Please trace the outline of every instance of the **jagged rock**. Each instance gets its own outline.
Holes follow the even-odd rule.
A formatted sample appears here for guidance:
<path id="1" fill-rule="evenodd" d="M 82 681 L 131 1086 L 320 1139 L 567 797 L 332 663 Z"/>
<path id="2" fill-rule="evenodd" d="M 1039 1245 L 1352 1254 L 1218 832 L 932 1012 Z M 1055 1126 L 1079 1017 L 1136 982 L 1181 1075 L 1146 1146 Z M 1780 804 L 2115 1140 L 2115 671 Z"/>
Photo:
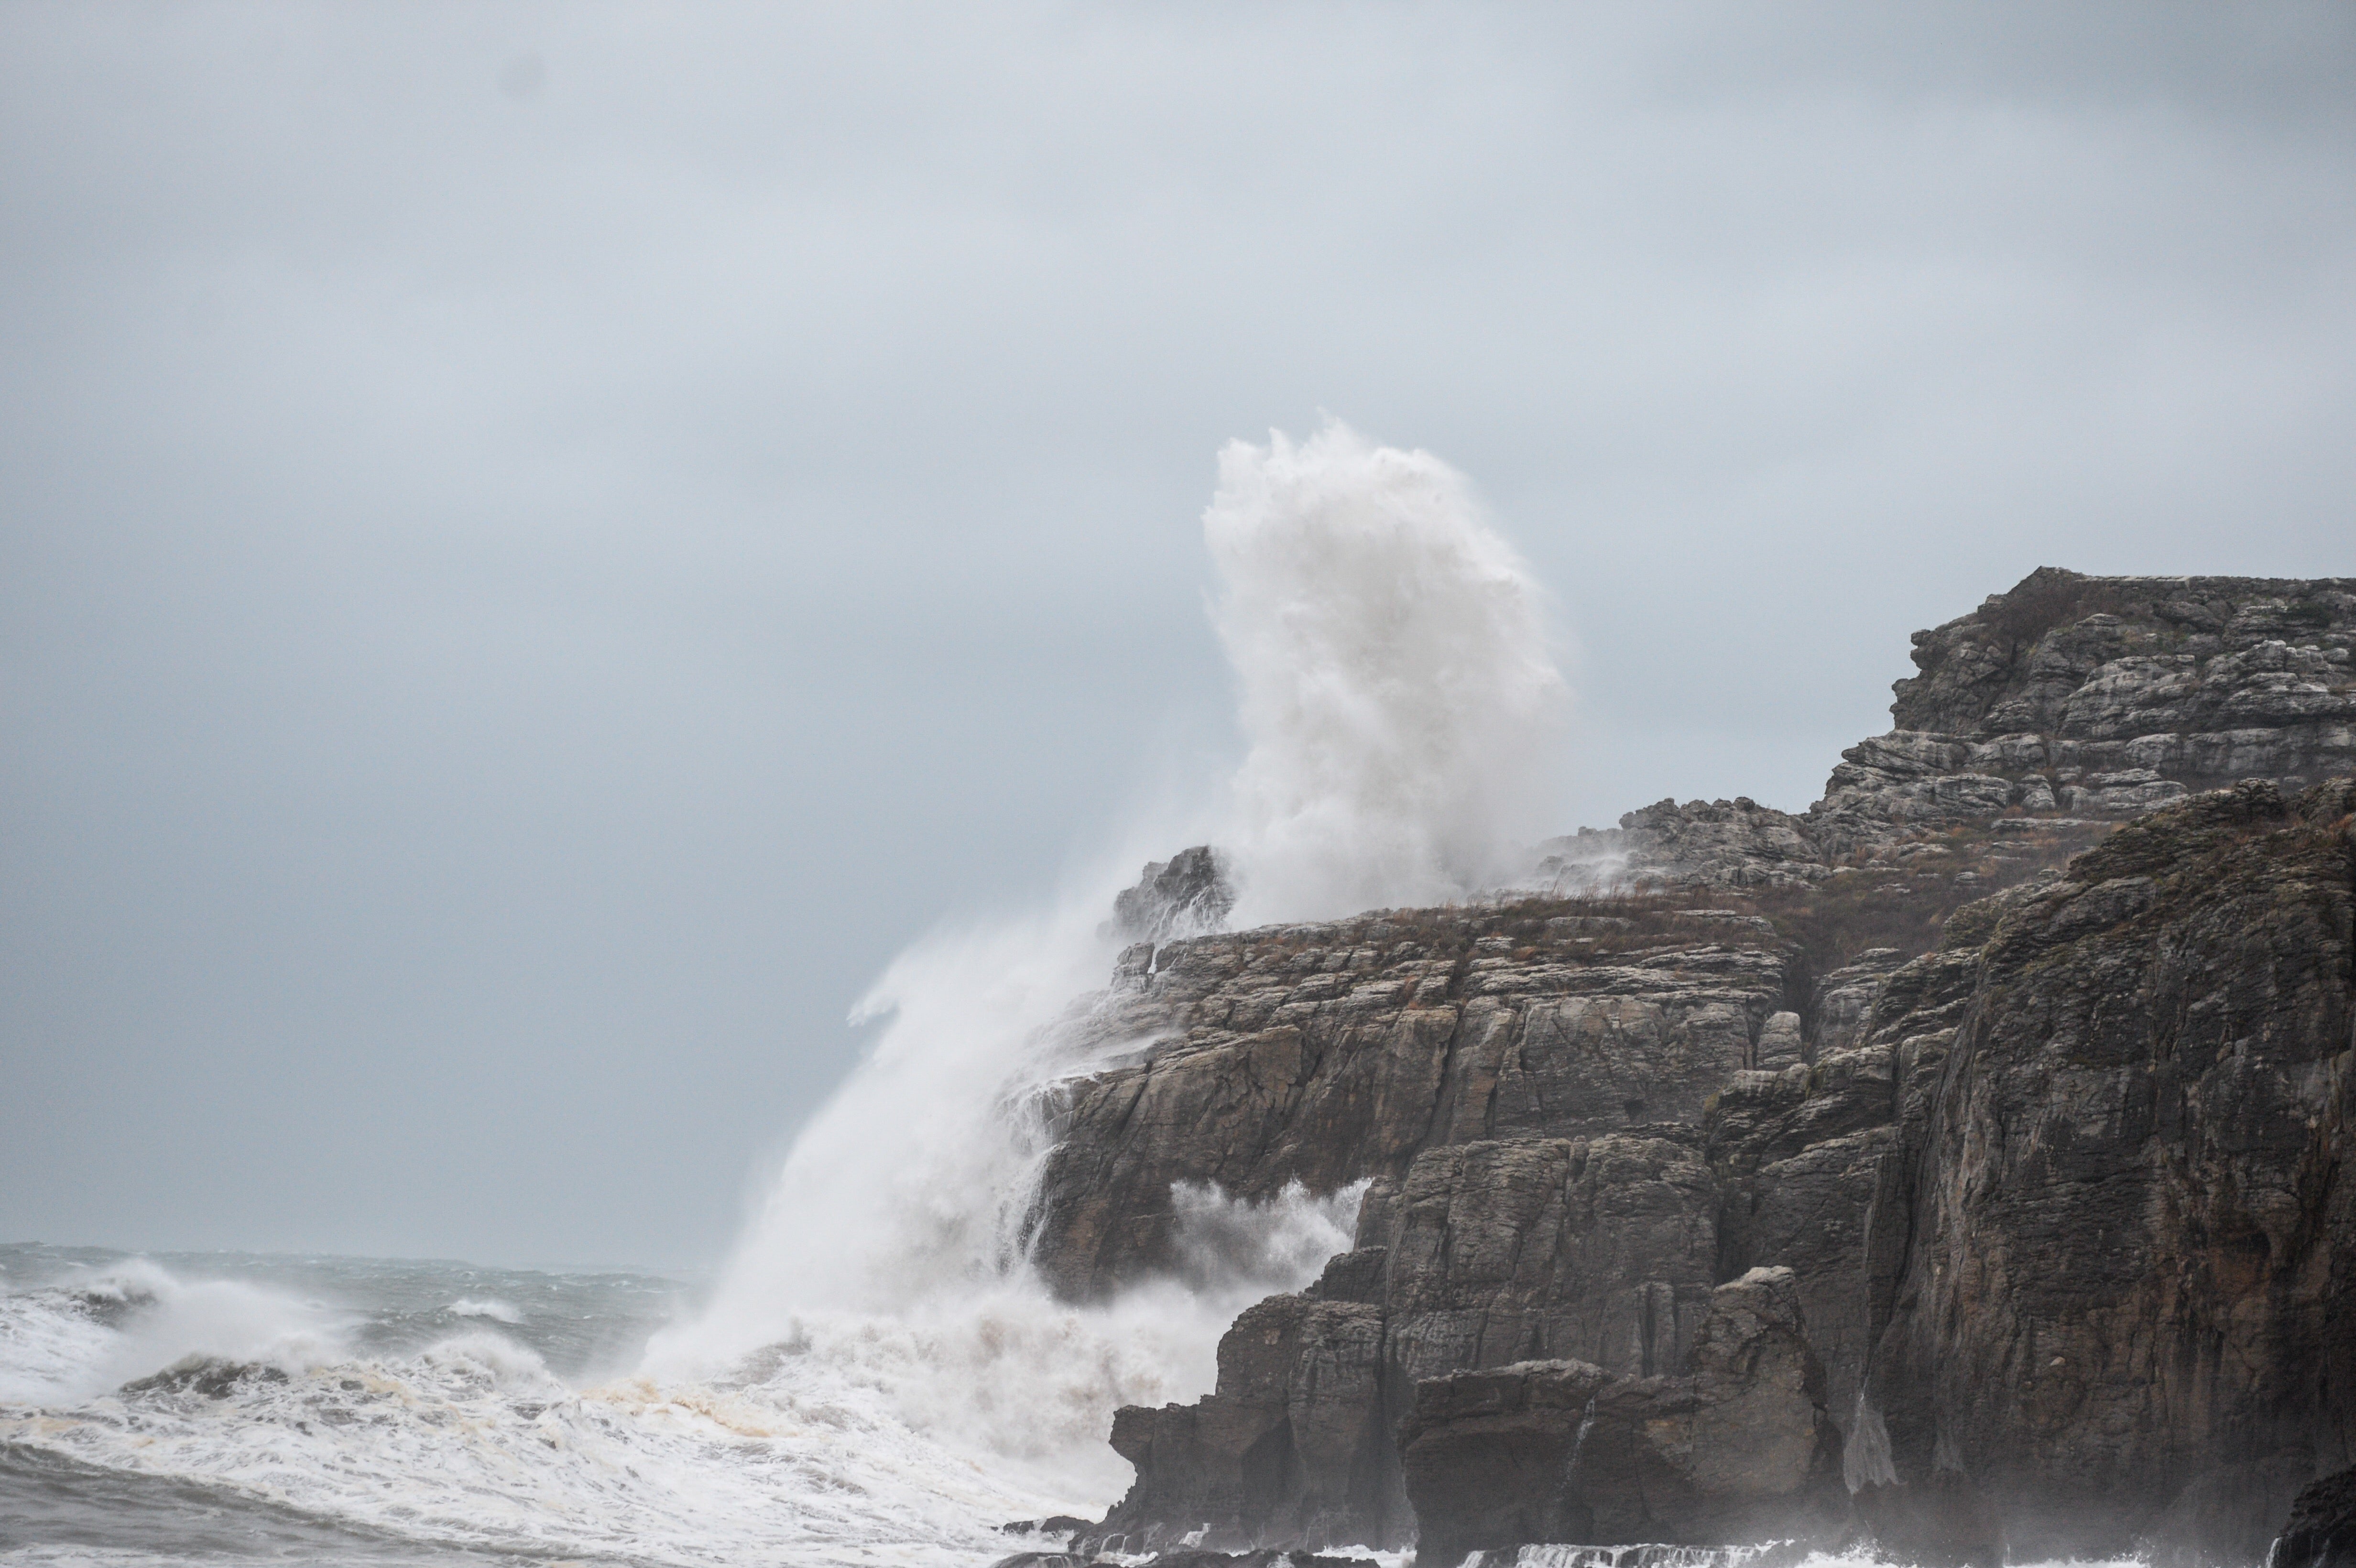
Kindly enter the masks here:
<path id="1" fill-rule="evenodd" d="M 1420 1381 L 1399 1435 L 1407 1487 L 1420 1525 L 1419 1559 L 1453 1563 L 1472 1550 L 1502 1551 L 1544 1541 L 1601 1544 L 1644 1541 L 1719 1544 L 1780 1537 L 1836 1535 L 1846 1509 L 1836 1477 L 1836 1440 L 1824 1411 L 1822 1377 L 1807 1342 L 1790 1271 L 1761 1269 L 1717 1288 L 1682 1377 L 1628 1378 L 1578 1360 L 1534 1361 Z"/>
<path id="2" fill-rule="evenodd" d="M 2283 1530 L 2272 1545 L 2267 1560 L 2267 1568 L 2356 1568 L 2356 1467 L 2348 1468 L 2313 1482 L 2297 1495 Z"/>
<path id="3" fill-rule="evenodd" d="M 1091 1521 L 1071 1516 L 1058 1515 L 1041 1520 L 1014 1520 L 999 1526 L 1001 1534 L 1039 1534 L 1070 1536 L 1091 1527 Z"/>
<path id="4" fill-rule="evenodd" d="M 1969 614 L 1913 636 L 1917 677 L 1895 683 L 1894 730 L 1847 750 L 1817 802 L 1797 816 L 1748 800 L 1656 804 L 1622 816 L 1619 827 L 1547 840 L 1528 885 L 1557 894 L 1654 882 L 1748 890 L 1817 885 L 1858 857 L 1879 855 L 1954 827 L 2040 831 L 2099 826 L 2244 778 L 2264 777 L 2288 790 L 2356 766 L 2356 579 L 2091 578 L 2046 567 Z"/>
<path id="5" fill-rule="evenodd" d="M 1383 1442 L 1429 1380 L 1584 1362 L 1543 1386 L 1676 1426 L 1699 1406 L 1690 1379 L 1718 1282 L 1781 1267 L 1840 1445 L 1847 1524 L 1922 1565 L 2148 1549 L 2155 1565 L 2253 1562 L 2298 1484 L 2356 1456 L 2356 1337 L 2328 1332 L 2328 1304 L 2356 1299 L 2349 1139 L 2356 789 L 2341 780 L 2297 795 L 2284 784 L 2351 754 L 2348 583 L 2086 579 L 2047 572 L 1917 641 L 1922 677 L 1899 688 L 1895 731 L 1851 750 L 1817 808 L 1797 818 L 1743 801 L 1633 812 L 1614 833 L 1553 841 L 1553 891 L 1651 882 L 1656 891 L 1135 942 L 1058 1035 L 1082 1071 L 1045 1107 L 1062 1131 L 1032 1218 L 1033 1255 L 1060 1291 L 1087 1297 L 1183 1264 L 1172 1184 L 1210 1181 L 1256 1200 L 1296 1179 L 1320 1193 L 1369 1178 L 1355 1243 L 1310 1290 L 1255 1307 L 1222 1346 L 1219 1390 L 1195 1405 L 1123 1413 L 1117 1443 L 1141 1472 L 1121 1515 L 1132 1548 L 1222 1520 L 1226 1545 L 1399 1544 L 1415 1528 L 1396 1448 Z M 1513 1419 L 1562 1435 L 1561 1415 L 1533 1416 L 1527 1375 Z M 2247 770 L 2274 784 L 2188 795 Z M 1627 1392 L 1675 1373 L 1667 1405 Z"/>
<path id="6" fill-rule="evenodd" d="M 1392 1436 L 1419 1378 L 1546 1357 L 1576 1357 L 1604 1373 L 1644 1377 L 1684 1368 L 1711 1311 L 1718 1192 L 1692 1141 L 1622 1134 L 1589 1140 L 1549 1139 L 1446 1146 L 1419 1156 L 1404 1182 L 1376 1184 L 1362 1210 L 1357 1249 L 1335 1257 L 1309 1293 L 1273 1296 L 1246 1311 L 1220 1344 L 1217 1391 L 1194 1404 L 1120 1411 L 1112 1445 L 1138 1468 L 1137 1484 L 1090 1539 L 1141 1551 L 1191 1533 L 1211 1545 L 1392 1543 L 1413 1534 Z"/>
<path id="7" fill-rule="evenodd" d="M 1590 936 L 1557 928 L 1558 902 L 1525 913 L 1400 915 L 1171 942 L 1125 970 L 1088 1021 L 1095 1037 L 1140 1042 L 1120 1064 L 1060 1088 L 1062 1138 L 1044 1170 L 1032 1224 L 1032 1254 L 1043 1275 L 1065 1295 L 1086 1298 L 1179 1265 L 1173 1184 L 1216 1182 L 1237 1198 L 1267 1199 L 1295 1179 L 1322 1193 L 1372 1177 L 1403 1178 L 1421 1149 L 1499 1138 L 1589 1136 L 1658 1123 L 1697 1125 L 1710 1095 L 1749 1060 L 1755 1034 L 1784 1004 L 1789 948 L 1763 921 L 1696 920 L 1676 908 L 1622 917 L 1626 926 Z"/>
<path id="8" fill-rule="evenodd" d="M 1130 942 L 1157 943 L 1170 938 L 1221 930 L 1235 902 L 1235 891 L 1218 854 L 1208 845 L 1182 850 L 1167 862 L 1148 862 L 1138 885 L 1118 893 L 1107 933 Z"/>
<path id="9" fill-rule="evenodd" d="M 1894 948 L 1876 947 L 1857 954 L 1852 962 L 1821 976 L 1812 987 L 1811 1009 L 1815 1019 L 1814 1047 L 1819 1052 L 1844 1051 L 1858 1037 L 1889 973 L 1912 955 Z"/>
<path id="10" fill-rule="evenodd" d="M 1740 796 L 1731 801 L 1677 803 L 1669 798 L 1622 816 L 1617 829 L 1580 828 L 1578 834 L 1544 842 L 1530 884 L 1551 893 L 1575 893 L 1622 882 L 1658 882 L 1736 889 L 1810 885 L 1831 873 L 1821 849 L 1808 837 L 1799 818 Z"/>
<path id="11" fill-rule="evenodd" d="M 1805 837 L 1833 859 L 1928 827 L 1991 817 L 2008 809 L 2104 816 L 2134 815 L 2194 792 L 2258 776 L 2292 789 L 2356 763 L 2356 580 L 2091 578 L 2044 568 L 1967 615 L 1913 637 L 1918 677 L 1897 683 L 1892 732 L 1850 749 L 1806 819 Z"/>
<path id="12" fill-rule="evenodd" d="M 2356 887 L 2347 813 L 2356 795 L 2343 780 L 2289 804 L 2266 783 L 2210 794 L 2140 819 L 2072 862 L 2064 877 L 2010 894 L 1980 947 L 1921 961 L 1894 976 L 1876 1017 L 1890 1016 L 1910 969 L 1914 1034 L 1901 1042 L 1901 1148 L 1884 1165 L 1865 1258 L 1876 1343 L 1850 1444 L 1855 1459 L 1868 1424 L 1887 1429 L 1889 1449 L 1859 1478 L 1897 1487 L 1879 1511 L 1895 1521 L 1906 1491 L 1953 1488 L 1959 1473 L 2001 1512 L 2016 1555 L 2098 1555 L 2124 1549 L 2195 1488 L 2237 1496 L 2345 1459 L 2356 1423 L 2356 1339 L 2336 1317 L 2356 1295 L 2356 1174 L 2348 1170 Z M 2254 1562 L 2265 1541 L 2231 1517 L 2177 1518 L 2197 1538 L 2168 1543 L 2184 1556 Z"/>
<path id="13" fill-rule="evenodd" d="M 1254 1547 L 1269 1541 L 1317 1546 L 1362 1539 L 1365 1521 L 1382 1520 L 1391 1511 L 1385 1491 L 1394 1467 L 1380 1387 L 1382 1312 L 1373 1306 L 1279 1295 L 1247 1310 L 1220 1341 L 1216 1392 L 1192 1404 L 1123 1408 L 1116 1416 L 1110 1443 L 1138 1470 L 1137 1485 L 1079 1544 L 1090 1550 L 1154 1551 L 1183 1541 L 1209 1548 Z"/>
<path id="14" fill-rule="evenodd" d="M 153 1374 L 124 1382 L 118 1392 L 126 1394 L 159 1393 L 193 1394 L 214 1400 L 228 1398 L 251 1383 L 288 1383 L 289 1373 L 268 1363 L 242 1362 L 209 1355 L 192 1354 Z"/>

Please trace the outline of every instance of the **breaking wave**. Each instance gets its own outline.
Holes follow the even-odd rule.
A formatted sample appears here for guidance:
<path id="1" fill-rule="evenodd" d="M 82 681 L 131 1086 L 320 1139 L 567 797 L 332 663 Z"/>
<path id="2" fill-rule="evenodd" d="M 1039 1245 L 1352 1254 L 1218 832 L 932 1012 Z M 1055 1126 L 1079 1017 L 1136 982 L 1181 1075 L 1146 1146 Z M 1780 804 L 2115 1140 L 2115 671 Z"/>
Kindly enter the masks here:
<path id="1" fill-rule="evenodd" d="M 1046 1089 L 1134 1050 L 1091 1010 L 1114 954 L 1100 922 L 1134 863 L 1080 879 L 1047 910 L 921 940 L 892 963 L 854 1014 L 881 1026 L 872 1051 L 793 1143 L 701 1308 L 656 1333 L 627 1376 L 563 1379 L 516 1337 L 539 1320 L 498 1297 L 440 1294 L 431 1322 L 477 1326 L 395 1355 L 362 1346 L 331 1310 L 243 1286 L 125 1273 L 117 1319 L 94 1294 L 7 1317 L 0 1399 L 46 1409 L 0 1422 L 0 1439 L 111 1470 L 187 1477 L 410 1539 L 670 1562 L 968 1562 L 1001 1544 L 1000 1520 L 1103 1511 L 1130 1478 L 1104 1440 L 1116 1407 L 1194 1398 L 1212 1386 L 1216 1340 L 1243 1306 L 1301 1285 L 1350 1242 L 1359 1192 L 1289 1189 L 1266 1203 L 1241 1203 L 1212 1186 L 1176 1190 L 1179 1271 L 1087 1307 L 1056 1300 L 1023 1254 L 1023 1220 L 1053 1137 Z M 1516 554 L 1482 517 L 1462 478 L 1430 454 L 1381 447 L 1334 423 L 1306 441 L 1229 445 L 1203 526 L 1221 585 L 1211 616 L 1235 670 L 1245 760 L 1194 819 L 1163 825 L 1166 847 L 1213 837 L 1238 881 L 1238 924 L 1462 897 L 1483 885 L 1540 826 L 1567 695 L 1546 639 L 1543 598 Z M 119 1385 L 179 1365 L 187 1372 L 135 1391 Z"/>

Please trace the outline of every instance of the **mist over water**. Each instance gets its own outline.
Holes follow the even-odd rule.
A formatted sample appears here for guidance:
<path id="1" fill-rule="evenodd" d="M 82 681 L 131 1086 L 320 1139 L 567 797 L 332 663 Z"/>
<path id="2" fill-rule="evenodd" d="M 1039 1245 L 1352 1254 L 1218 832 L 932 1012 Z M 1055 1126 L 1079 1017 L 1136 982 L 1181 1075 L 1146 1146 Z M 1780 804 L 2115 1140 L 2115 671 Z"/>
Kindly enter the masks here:
<path id="1" fill-rule="evenodd" d="M 1086 1307 L 1055 1300 L 1023 1256 L 1024 1219 L 1052 1137 L 1052 1087 L 1140 1046 L 1095 1014 L 1118 940 L 1102 923 L 1137 865 L 1125 855 L 1031 913 L 937 931 L 895 958 L 853 1015 L 879 1025 L 873 1049 L 781 1160 L 701 1308 L 654 1332 L 627 1374 L 575 1384 L 532 1348 L 541 1319 L 511 1292 L 434 1281 L 434 1339 L 377 1348 L 319 1303 L 166 1277 L 111 1285 L 139 1297 L 121 1314 L 71 1294 L 27 1303 L 48 1360 L 9 1369 L 0 1397 L 56 1408 L 181 1358 L 278 1373 L 221 1384 L 245 1420 L 185 1423 L 166 1443 L 97 1402 L 76 1422 L 0 1435 L 111 1469 L 196 1476 L 340 1518 L 472 1546 L 512 1541 L 687 1561 L 964 1561 L 1002 1518 L 1103 1511 L 1131 1478 L 1105 1440 L 1116 1407 L 1194 1398 L 1212 1387 L 1217 1339 L 1252 1300 L 1307 1283 L 1351 1239 L 1360 1191 L 1288 1190 L 1254 1205 L 1206 1186 L 1176 1190 L 1178 1272 Z M 1541 592 L 1455 472 L 1428 453 L 1379 447 L 1336 422 L 1306 440 L 1229 444 L 1203 526 L 1220 585 L 1210 616 L 1234 667 L 1245 760 L 1189 814 L 1137 829 L 1161 853 L 1210 838 L 1237 883 L 1237 925 L 1437 901 L 1480 890 L 1542 830 L 1568 694 L 1549 654 Z M 451 1510 L 447 1492 L 508 1486 L 514 1508 Z"/>

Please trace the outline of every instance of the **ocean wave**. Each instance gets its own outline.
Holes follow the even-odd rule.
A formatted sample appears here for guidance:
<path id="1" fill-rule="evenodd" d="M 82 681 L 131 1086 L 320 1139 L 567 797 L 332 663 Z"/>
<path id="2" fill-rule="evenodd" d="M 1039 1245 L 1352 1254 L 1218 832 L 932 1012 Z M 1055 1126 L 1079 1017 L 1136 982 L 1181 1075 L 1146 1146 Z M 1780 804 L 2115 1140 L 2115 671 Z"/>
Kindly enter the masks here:
<path id="1" fill-rule="evenodd" d="M 493 1299 L 479 1300 L 463 1297 L 449 1304 L 444 1310 L 453 1317 L 486 1318 L 512 1326 L 520 1324 L 524 1319 L 519 1309 L 504 1302 Z"/>

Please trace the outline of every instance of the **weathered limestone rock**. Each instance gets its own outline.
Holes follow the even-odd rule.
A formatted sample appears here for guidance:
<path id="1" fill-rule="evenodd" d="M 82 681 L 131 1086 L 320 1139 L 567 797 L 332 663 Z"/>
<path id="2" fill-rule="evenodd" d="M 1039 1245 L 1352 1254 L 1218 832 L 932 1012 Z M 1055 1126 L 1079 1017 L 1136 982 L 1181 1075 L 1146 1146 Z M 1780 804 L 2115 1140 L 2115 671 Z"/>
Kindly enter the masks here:
<path id="1" fill-rule="evenodd" d="M 1628 879 L 1731 889 L 1809 885 L 1831 873 L 1820 848 L 1807 836 L 1801 819 L 1740 796 L 1731 801 L 1677 803 L 1669 798 L 1621 816 L 1618 829 L 1589 830 L 1543 844 L 1534 884 L 1551 892 L 1575 892 Z"/>
<path id="2" fill-rule="evenodd" d="M 1697 1432 L 1713 1302 L 1765 1268 L 1815 1370 L 1810 1432 L 1837 1433 L 1843 1488 L 1805 1505 L 1820 1536 L 1848 1529 L 1921 1565 L 2147 1551 L 2158 1565 L 2254 1563 L 2299 1487 L 2356 1456 L 2356 1339 L 2332 1314 L 2356 1296 L 2356 1173 L 2348 1168 L 2356 1066 L 2356 788 L 2288 786 L 2351 756 L 2350 583 L 2088 579 L 2048 571 L 1916 642 L 1922 676 L 1900 685 L 1896 731 L 1855 748 L 1806 817 L 1739 802 L 1647 808 L 1613 833 L 1553 841 L 1557 890 L 1632 876 L 1655 891 L 1462 910 L 1390 912 L 1280 930 L 1138 940 L 1058 1037 L 1079 1068 L 1048 1108 L 1061 1132 L 1031 1219 L 1033 1257 L 1060 1291 L 1085 1298 L 1176 1266 L 1183 1239 L 1173 1184 L 1213 1182 L 1245 1199 L 1368 1181 L 1355 1243 L 1311 1289 L 1253 1307 L 1222 1345 L 1218 1391 L 1195 1404 L 1122 1413 L 1115 1441 L 1141 1475 L 1108 1524 L 1132 1548 L 1189 1535 L 1254 1549 L 1412 1540 L 1424 1490 L 1492 1487 L 1513 1519 L 1483 1538 L 1732 1540 L 1792 1501 L 1744 1514 L 1666 1434 Z M 1439 1379 L 1472 1405 L 1405 1469 L 1390 1435 Z M 1423 1520 L 1427 1560 L 1456 1539 Z M 2254 772 L 2275 782 L 2190 795 Z"/>
<path id="3" fill-rule="evenodd" d="M 1775 1071 L 1803 1063 L 1804 1046 L 1801 1016 L 1797 1012 L 1786 1010 L 1771 1016 L 1763 1026 L 1755 1046 L 1753 1066 L 1760 1071 Z"/>
<path id="4" fill-rule="evenodd" d="M 1419 1155 L 1405 1180 L 1371 1188 L 1361 1215 L 1357 1250 L 1337 1256 L 1308 1293 L 1273 1296 L 1247 1311 L 1221 1343 L 1217 1392 L 1194 1404 L 1119 1412 L 1112 1443 L 1138 1468 L 1138 1482 L 1097 1533 L 1134 1552 L 1194 1532 L 1210 1545 L 1388 1543 L 1413 1537 L 1392 1435 L 1419 1378 L 1541 1358 L 1575 1357 L 1601 1374 L 1648 1377 L 1686 1367 L 1712 1311 L 1718 1192 L 1690 1132 L 1684 1139 L 1640 1135 L 1448 1145 Z"/>
<path id="5" fill-rule="evenodd" d="M 1451 1563 L 1472 1550 L 1503 1551 L 1531 1543 L 1720 1542 L 1836 1533 L 1846 1507 L 1836 1478 L 1835 1436 L 1822 1407 L 1822 1375 L 1808 1347 L 1790 1271 L 1755 1270 L 1715 1291 L 1683 1377 L 1626 1378 L 1578 1360 L 1535 1361 L 1421 1381 L 1399 1435 L 1407 1488 L 1421 1526 L 1419 1560 Z"/>
<path id="6" fill-rule="evenodd" d="M 2356 580 L 2094 578 L 2043 568 L 1970 614 L 1914 636 L 1918 677 L 1897 683 L 1893 731 L 1848 750 L 1804 828 L 1823 854 L 1835 859 L 1933 826 L 1990 818 L 2010 808 L 2099 817 L 2134 815 L 2192 793 L 2257 776 L 2291 790 L 2356 764 Z"/>
<path id="7" fill-rule="evenodd" d="M 1380 1385 L 1381 1309 L 1366 1305 L 1280 1295 L 1247 1310 L 1220 1342 L 1216 1392 L 1194 1404 L 1125 1408 L 1117 1413 L 1111 1445 L 1138 1469 L 1138 1484 L 1082 1544 L 1131 1552 L 1160 1550 L 1184 1540 L 1210 1548 L 1256 1547 L 1269 1541 L 1321 1545 L 1363 1540 L 1364 1523 L 1393 1512 L 1387 1491 L 1395 1467 Z"/>

